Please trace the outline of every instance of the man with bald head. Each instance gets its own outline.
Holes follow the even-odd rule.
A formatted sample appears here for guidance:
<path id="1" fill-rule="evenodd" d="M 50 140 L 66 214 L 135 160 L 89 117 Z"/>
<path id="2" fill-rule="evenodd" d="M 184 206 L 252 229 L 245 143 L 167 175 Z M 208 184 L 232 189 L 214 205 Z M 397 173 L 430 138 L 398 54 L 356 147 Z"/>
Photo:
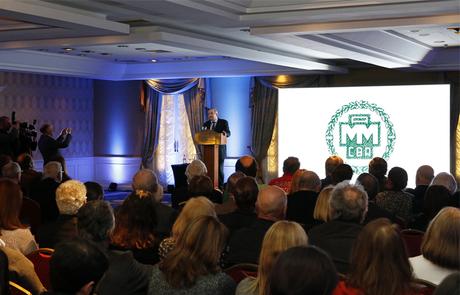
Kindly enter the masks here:
<path id="1" fill-rule="evenodd" d="M 425 193 L 427 189 L 434 177 L 434 171 L 432 167 L 428 165 L 422 165 L 417 169 L 416 176 L 416 187 L 413 189 L 409 188 L 404 191 L 408 192 L 414 196 L 413 201 L 413 213 L 416 214 L 422 213 L 423 209 L 423 202 Z"/>
<path id="2" fill-rule="evenodd" d="M 132 187 L 134 191 L 144 191 L 152 193 L 154 197 L 156 202 L 155 206 L 157 218 L 157 226 L 155 230 L 161 237 L 165 237 L 169 236 L 171 232 L 172 226 L 177 216 L 175 210 L 168 206 L 161 203 L 163 196 L 163 190 L 162 186 L 158 183 L 158 179 L 154 172 L 149 169 L 141 169 L 135 174 L 133 178 Z"/>
<path id="3" fill-rule="evenodd" d="M 291 188 L 297 190 L 291 193 L 288 198 L 287 213 L 287 219 L 298 222 L 309 228 L 315 223 L 316 223 L 313 217 L 313 213 L 316 203 L 321 186 L 321 180 L 314 171 L 300 170 L 296 172 L 296 181 Z"/>
<path id="4" fill-rule="evenodd" d="M 226 255 L 225 260 L 226 267 L 240 263 L 250 263 L 257 264 L 263 239 L 269 228 L 277 221 L 285 219 L 287 204 L 287 198 L 285 192 L 281 189 L 275 186 L 267 186 L 259 191 L 256 204 L 257 219 L 249 227 L 240 229 L 234 233 L 230 240 L 228 247 L 228 255 Z"/>
<path id="5" fill-rule="evenodd" d="M 247 155 L 240 157 L 237 161 L 235 165 L 235 171 L 238 171 L 243 173 L 247 176 L 253 177 L 256 178 L 258 168 L 258 164 L 256 160 L 256 159 L 251 156 Z"/>

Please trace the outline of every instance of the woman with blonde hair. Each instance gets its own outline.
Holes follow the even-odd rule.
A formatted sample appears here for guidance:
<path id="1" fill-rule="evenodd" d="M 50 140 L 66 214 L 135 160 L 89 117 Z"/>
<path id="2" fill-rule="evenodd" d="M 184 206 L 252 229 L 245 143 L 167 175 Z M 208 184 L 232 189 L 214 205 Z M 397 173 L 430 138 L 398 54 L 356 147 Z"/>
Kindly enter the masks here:
<path id="1" fill-rule="evenodd" d="M 272 225 L 265 235 L 263 240 L 261 252 L 259 257 L 258 276 L 254 278 L 249 277 L 241 281 L 237 287 L 235 295 L 263 295 L 268 294 L 270 285 L 269 278 L 272 268 L 278 256 L 287 249 L 297 246 L 307 246 L 308 242 L 308 238 L 303 228 L 297 222 L 279 221 Z"/>
<path id="2" fill-rule="evenodd" d="M 328 186 L 323 189 L 320 193 L 317 200 L 315 208 L 313 214 L 313 218 L 320 223 L 326 222 L 330 220 L 329 211 L 329 203 L 332 193 L 333 188 L 332 186 Z"/>
<path id="3" fill-rule="evenodd" d="M 149 295 L 176 294 L 198 294 L 233 295 L 235 291 L 235 283 L 229 276 L 222 272 L 219 266 L 220 257 L 226 242 L 228 232 L 225 226 L 221 223 L 213 216 L 200 216 L 189 223 L 185 228 L 183 233 L 177 238 L 175 246 L 171 251 L 158 265 L 154 266 L 148 292 Z"/>
<path id="4" fill-rule="evenodd" d="M 172 228 L 172 236 L 163 240 L 160 244 L 159 249 L 159 253 L 160 259 L 165 258 L 168 253 L 173 249 L 177 240 L 183 233 L 185 229 L 192 221 L 198 217 L 203 216 L 211 216 L 216 217 L 216 213 L 214 208 L 214 204 L 206 197 L 196 197 L 191 199 L 187 201 L 184 207 L 175 222 Z"/>
<path id="5" fill-rule="evenodd" d="M 445 207 L 432 219 L 424 236 L 421 248 L 422 255 L 410 259 L 416 277 L 430 282 L 437 285 L 447 276 L 459 270 L 460 266 L 460 256 L 459 252 L 460 246 L 460 209 L 453 207 Z"/>

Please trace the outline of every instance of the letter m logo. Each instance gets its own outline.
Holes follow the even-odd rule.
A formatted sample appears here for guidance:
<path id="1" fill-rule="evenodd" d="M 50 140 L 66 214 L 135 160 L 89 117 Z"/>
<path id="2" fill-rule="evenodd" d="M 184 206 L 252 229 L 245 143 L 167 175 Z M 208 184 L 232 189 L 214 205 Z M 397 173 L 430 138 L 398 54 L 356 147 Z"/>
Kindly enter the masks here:
<path id="1" fill-rule="evenodd" d="M 381 135 L 380 126 L 380 122 L 371 122 L 370 115 L 368 114 L 351 114 L 348 118 L 348 122 L 339 122 L 340 141 L 339 145 L 347 148 L 347 158 L 352 159 L 373 159 L 373 147 L 380 146 L 381 142 L 380 135 Z"/>

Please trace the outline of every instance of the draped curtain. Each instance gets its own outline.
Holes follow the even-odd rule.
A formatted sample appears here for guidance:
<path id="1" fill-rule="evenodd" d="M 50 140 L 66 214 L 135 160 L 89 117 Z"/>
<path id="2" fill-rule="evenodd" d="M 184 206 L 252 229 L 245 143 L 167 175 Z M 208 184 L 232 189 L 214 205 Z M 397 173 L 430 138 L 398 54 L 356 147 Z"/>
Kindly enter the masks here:
<path id="1" fill-rule="evenodd" d="M 162 97 L 163 94 L 183 94 L 192 134 L 201 126 L 203 120 L 204 96 L 204 82 L 197 78 L 192 79 L 171 79 L 165 80 L 153 79 L 147 80 L 143 86 L 141 94 L 141 104 L 145 112 L 145 122 L 144 137 L 141 155 L 142 155 L 142 167 L 146 168 L 153 169 L 154 154 L 158 144 L 160 125 L 160 120 Z"/>

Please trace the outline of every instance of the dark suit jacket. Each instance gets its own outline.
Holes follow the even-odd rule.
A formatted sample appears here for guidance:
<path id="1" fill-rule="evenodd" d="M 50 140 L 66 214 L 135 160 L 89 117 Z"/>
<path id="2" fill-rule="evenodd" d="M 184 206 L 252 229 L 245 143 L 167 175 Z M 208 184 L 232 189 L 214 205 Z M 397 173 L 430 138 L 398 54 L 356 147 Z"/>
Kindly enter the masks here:
<path id="1" fill-rule="evenodd" d="M 18 146 L 18 142 L 19 134 L 17 129 L 13 128 L 12 127 L 11 132 L 9 132 L 1 130 L 0 133 L 0 155 L 7 155 L 14 158 L 15 156 L 16 151 L 15 150 Z"/>
<path id="2" fill-rule="evenodd" d="M 225 267 L 240 263 L 247 263 L 258 264 L 258 261 L 261 249 L 263 239 L 265 234 L 274 222 L 269 220 L 260 219 L 256 219 L 250 227 L 240 229 L 233 234 L 228 245 L 228 253 L 225 258 Z"/>
<path id="3" fill-rule="evenodd" d="M 237 209 L 232 212 L 227 214 L 219 215 L 219 219 L 228 229 L 230 233 L 230 237 L 238 230 L 242 228 L 248 227 L 258 218 L 254 210 L 247 210 Z"/>
<path id="4" fill-rule="evenodd" d="M 228 138 L 231 134 L 229 127 L 228 121 L 223 119 L 218 119 L 214 129 L 215 132 L 221 133 L 225 131 L 225 132 L 227 135 Z M 203 124 L 203 127 L 206 129 L 210 129 L 211 127 L 212 122 L 209 120 Z"/>
<path id="5" fill-rule="evenodd" d="M 288 199 L 287 208 L 286 219 L 298 222 L 305 225 L 309 225 L 314 223 L 313 213 L 316 203 L 318 197 L 318 193 L 313 191 L 306 190 L 302 190 L 294 193 L 288 196 L 287 201 Z"/>
<path id="6" fill-rule="evenodd" d="M 42 222 L 45 223 L 51 221 L 55 221 L 59 215 L 59 211 L 56 202 L 56 198 L 55 194 L 56 190 L 60 184 L 54 180 L 50 178 L 42 179 L 35 188 L 31 190 L 30 198 L 34 200 L 39 203 L 42 213 Z"/>
<path id="7" fill-rule="evenodd" d="M 155 209 L 157 216 L 157 225 L 155 230 L 159 236 L 161 238 L 165 238 L 170 236 L 171 234 L 172 227 L 177 217 L 177 211 L 172 208 L 168 206 L 161 203 L 157 203 L 155 207 Z"/>
<path id="8" fill-rule="evenodd" d="M 428 185 L 418 185 L 413 189 L 409 188 L 404 191 L 411 194 L 414 196 L 413 201 L 413 213 L 416 215 L 424 212 L 424 199 L 425 193 L 428 188 Z"/>
<path id="9" fill-rule="evenodd" d="M 386 218 L 393 222 L 396 220 L 395 215 L 380 207 L 372 201 L 369 201 L 368 205 L 368 209 L 366 217 L 363 223 L 366 224 L 373 220 L 380 218 Z"/>
<path id="10" fill-rule="evenodd" d="M 47 135 L 43 134 L 40 138 L 38 142 L 38 146 L 39 150 L 43 157 L 44 161 L 44 165 L 49 162 L 63 156 L 59 153 L 59 149 L 68 147 L 72 137 L 70 133 L 66 136 L 62 135 L 55 139 Z"/>
<path id="11" fill-rule="evenodd" d="M 38 243 L 41 248 L 50 248 L 54 249 L 57 244 L 64 241 L 72 240 L 78 236 L 77 221 L 77 217 L 73 215 L 59 215 L 56 221 L 45 224 L 40 227 L 38 233 Z"/>
<path id="12" fill-rule="evenodd" d="M 339 273 L 346 274 L 349 268 L 352 248 L 355 240 L 363 227 L 357 223 L 334 220 L 317 226 L 313 228 L 308 232 L 309 242 L 312 245 L 317 246 L 327 252 L 331 257 L 336 266 Z"/>
<path id="13" fill-rule="evenodd" d="M 128 251 L 123 251 L 109 250 L 107 254 L 109 261 L 109 267 L 97 287 L 97 294 L 106 295 L 124 295 L 147 294 L 149 280 L 152 274 L 152 266 L 138 263 L 133 257 L 132 253 Z"/>

